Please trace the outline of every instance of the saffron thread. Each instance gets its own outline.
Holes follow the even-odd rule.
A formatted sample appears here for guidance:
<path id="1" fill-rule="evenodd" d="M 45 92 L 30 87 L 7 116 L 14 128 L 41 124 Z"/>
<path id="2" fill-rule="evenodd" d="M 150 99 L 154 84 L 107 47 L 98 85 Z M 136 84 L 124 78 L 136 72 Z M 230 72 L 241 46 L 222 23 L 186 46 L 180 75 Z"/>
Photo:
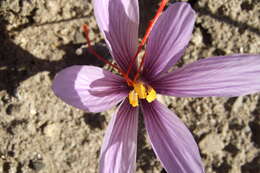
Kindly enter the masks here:
<path id="1" fill-rule="evenodd" d="M 152 20 L 151 20 L 147 29 L 145 35 L 142 40 L 138 47 L 137 51 L 135 55 L 132 59 L 132 61 L 131 61 L 126 74 L 128 76 L 130 72 L 132 67 L 138 56 L 138 55 L 142 49 L 142 48 L 145 44 L 146 43 L 149 36 L 155 23 L 156 23 L 164 8 L 169 0 L 162 0 L 162 3 L 161 1 L 160 6 L 156 13 L 156 14 Z M 145 55 L 142 60 L 142 62 L 144 61 Z"/>
<path id="2" fill-rule="evenodd" d="M 117 70 L 125 79 L 126 80 L 128 85 L 133 85 L 133 81 L 128 77 L 128 75 L 117 66 L 114 64 L 113 64 L 104 58 L 96 52 L 93 48 L 91 44 L 91 42 L 89 38 L 89 30 L 87 25 L 85 23 L 83 26 L 83 30 L 85 34 L 85 36 L 87 43 L 88 47 L 88 51 L 95 56 L 100 60 L 104 62 L 104 63 L 109 65 L 113 68 Z"/>

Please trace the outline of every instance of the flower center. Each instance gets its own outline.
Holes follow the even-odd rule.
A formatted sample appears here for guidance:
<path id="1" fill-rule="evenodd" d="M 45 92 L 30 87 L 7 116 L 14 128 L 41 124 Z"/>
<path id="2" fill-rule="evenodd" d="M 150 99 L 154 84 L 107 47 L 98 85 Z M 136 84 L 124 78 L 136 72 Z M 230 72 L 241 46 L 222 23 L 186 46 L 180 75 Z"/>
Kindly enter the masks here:
<path id="1" fill-rule="evenodd" d="M 133 83 L 133 90 L 130 91 L 128 96 L 129 102 L 133 107 L 137 107 L 139 104 L 139 99 L 145 99 L 150 103 L 156 99 L 156 92 L 151 86 L 147 85 L 142 82 L 138 81 Z"/>

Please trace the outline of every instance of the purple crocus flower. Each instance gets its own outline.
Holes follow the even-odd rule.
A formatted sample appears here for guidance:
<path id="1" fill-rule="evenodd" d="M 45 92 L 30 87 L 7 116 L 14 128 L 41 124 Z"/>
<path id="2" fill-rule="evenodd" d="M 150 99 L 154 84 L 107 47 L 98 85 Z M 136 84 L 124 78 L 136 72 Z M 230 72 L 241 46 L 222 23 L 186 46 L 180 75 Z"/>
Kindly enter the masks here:
<path id="1" fill-rule="evenodd" d="M 145 125 L 151 143 L 156 155 L 168 173 L 200 173 L 204 171 L 198 148 L 196 143 L 188 129 L 174 113 L 156 100 L 156 93 L 172 96 L 183 97 L 228 96 L 238 96 L 260 91 L 260 55 L 237 55 L 214 57 L 203 59 L 170 72 L 168 71 L 179 59 L 183 55 L 185 48 L 191 37 L 195 19 L 195 13 L 188 3 L 178 2 L 171 5 L 162 14 L 155 24 L 151 32 L 147 43 L 142 70 L 138 70 L 137 63 L 131 63 L 137 52 L 139 16 L 138 0 L 94 0 L 93 4 L 96 19 L 100 29 L 105 36 L 105 40 L 112 56 L 116 62 L 122 75 L 117 75 L 98 67 L 90 66 L 73 66 L 65 69 L 58 73 L 54 80 L 53 87 L 55 94 L 67 103 L 81 109 L 91 112 L 99 112 L 104 111 L 119 103 L 121 103 L 109 124 L 101 150 L 100 161 L 100 173 L 131 173 L 135 171 L 137 143 L 137 131 L 139 106 L 143 113 Z"/>

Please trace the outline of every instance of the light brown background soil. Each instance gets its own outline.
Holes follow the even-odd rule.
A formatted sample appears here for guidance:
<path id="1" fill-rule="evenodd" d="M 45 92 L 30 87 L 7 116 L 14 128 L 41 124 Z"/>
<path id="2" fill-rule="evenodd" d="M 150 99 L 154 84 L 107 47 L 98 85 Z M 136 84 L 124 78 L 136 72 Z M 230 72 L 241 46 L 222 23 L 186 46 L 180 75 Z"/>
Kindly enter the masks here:
<path id="1" fill-rule="evenodd" d="M 7 0 L 1 1 L 0 16 L 0 145 L 0 173 L 84 173 L 96 173 L 98 168 L 98 160 L 100 148 L 105 130 L 113 110 L 98 114 L 87 113 L 67 105 L 56 97 L 51 90 L 52 79 L 59 70 L 74 64 L 91 64 L 103 66 L 100 62 L 85 52 L 81 57 L 75 54 L 76 49 L 85 43 L 81 28 L 82 24 L 87 23 L 91 29 L 91 39 L 95 39 L 96 47 L 104 56 L 109 56 L 104 46 L 103 41 L 96 24 L 90 0 Z M 233 98 L 187 98 L 183 99 L 163 97 L 159 98 L 182 119 L 192 132 L 199 145 L 207 173 L 260 173 L 260 94 L 253 94 L 248 96 Z M 198 15 L 192 40 L 179 66 L 213 55 L 225 55 L 235 53 L 260 53 L 260 0 L 189 0 Z M 164 173 L 145 138 L 146 134 L 141 122 L 140 124 L 137 169 L 137 173 Z M 140 30 L 141 36 L 149 19 L 153 16 L 159 0 L 140 0 L 141 26 Z"/>

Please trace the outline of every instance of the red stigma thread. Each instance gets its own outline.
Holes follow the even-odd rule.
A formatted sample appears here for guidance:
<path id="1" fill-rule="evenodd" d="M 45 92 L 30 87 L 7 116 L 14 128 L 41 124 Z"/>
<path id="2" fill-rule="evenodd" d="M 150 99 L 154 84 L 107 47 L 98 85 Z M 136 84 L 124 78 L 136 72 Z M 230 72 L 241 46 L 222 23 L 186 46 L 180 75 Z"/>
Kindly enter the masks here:
<path id="1" fill-rule="evenodd" d="M 161 1 L 160 6 L 156 13 L 156 14 L 152 20 L 151 20 L 144 36 L 141 42 L 138 47 L 137 51 L 130 64 L 128 67 L 128 69 L 126 75 L 128 76 L 134 63 L 136 60 L 138 55 L 142 49 L 142 48 L 145 44 L 146 43 L 149 36 L 155 23 L 156 23 L 164 8 L 169 0 L 162 0 L 162 3 Z M 138 72 L 136 73 L 139 73 L 144 63 L 145 56 L 143 56 L 142 61 L 138 69 Z M 135 75 L 138 76 L 138 74 Z"/>
<path id="2" fill-rule="evenodd" d="M 133 82 L 124 71 L 121 70 L 117 65 L 113 64 L 103 57 L 98 54 L 93 48 L 91 44 L 91 42 L 89 38 L 89 30 L 87 25 L 85 23 L 83 26 L 83 30 L 85 34 L 85 36 L 87 43 L 88 47 L 88 51 L 100 60 L 104 62 L 104 63 L 109 65 L 113 68 L 117 70 L 125 79 L 126 80 L 128 85 L 133 85 Z"/>
<path id="3" fill-rule="evenodd" d="M 84 23 L 83 28 L 85 35 L 85 37 L 87 41 L 88 49 L 89 52 L 105 63 L 110 65 L 112 67 L 120 72 L 121 72 L 121 69 L 107 60 L 101 56 L 94 50 L 92 46 L 88 35 L 89 35 L 89 30 L 87 25 L 85 24 Z"/>

